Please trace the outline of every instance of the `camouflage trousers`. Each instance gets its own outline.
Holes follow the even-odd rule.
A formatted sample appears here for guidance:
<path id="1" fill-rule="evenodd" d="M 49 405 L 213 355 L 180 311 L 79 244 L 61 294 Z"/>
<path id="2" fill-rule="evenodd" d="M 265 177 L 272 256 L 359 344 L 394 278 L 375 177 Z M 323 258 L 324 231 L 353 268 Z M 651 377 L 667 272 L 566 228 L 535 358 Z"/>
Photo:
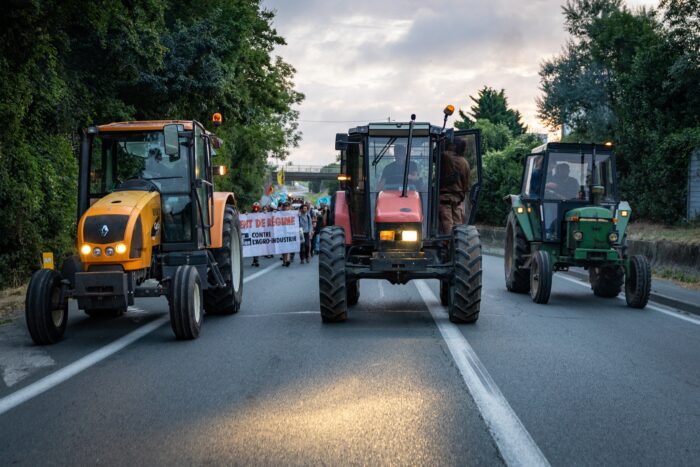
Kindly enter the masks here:
<path id="1" fill-rule="evenodd" d="M 451 234 L 454 226 L 466 223 L 465 222 L 465 215 L 462 202 L 451 201 L 447 202 L 441 199 L 439 207 L 439 211 L 440 231 L 445 234 Z"/>

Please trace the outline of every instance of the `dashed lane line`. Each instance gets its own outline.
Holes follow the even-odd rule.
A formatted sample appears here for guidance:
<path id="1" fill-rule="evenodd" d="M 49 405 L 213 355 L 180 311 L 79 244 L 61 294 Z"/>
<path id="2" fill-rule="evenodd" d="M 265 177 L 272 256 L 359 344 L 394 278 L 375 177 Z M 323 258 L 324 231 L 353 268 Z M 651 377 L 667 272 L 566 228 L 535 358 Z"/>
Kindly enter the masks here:
<path id="1" fill-rule="evenodd" d="M 425 304 L 433 318 L 459 370 L 466 385 L 476 404 L 507 466 L 550 466 L 548 461 L 509 404 L 465 337 L 455 325 L 449 322 L 444 309 L 432 290 L 424 280 L 419 280 L 414 282 Z"/>
<path id="2" fill-rule="evenodd" d="M 169 321 L 169 315 L 164 315 L 140 327 L 128 334 L 35 382 L 28 385 L 1 399 L 0 400 L 0 415 L 41 394 L 100 362 L 154 331 Z M 248 282 L 261 276 L 280 266 L 280 264 L 276 263 L 249 276 L 244 278 L 243 283 Z"/>
<path id="3" fill-rule="evenodd" d="M 700 325 L 700 319 L 694 318 L 677 311 L 663 308 L 654 304 L 648 303 L 646 307 L 650 309 L 672 317 L 678 319 L 697 325 Z M 575 284 L 589 288 L 590 284 L 581 280 L 574 278 L 561 275 L 556 276 L 557 277 Z M 621 300 L 626 300 L 623 292 L 615 298 Z"/>

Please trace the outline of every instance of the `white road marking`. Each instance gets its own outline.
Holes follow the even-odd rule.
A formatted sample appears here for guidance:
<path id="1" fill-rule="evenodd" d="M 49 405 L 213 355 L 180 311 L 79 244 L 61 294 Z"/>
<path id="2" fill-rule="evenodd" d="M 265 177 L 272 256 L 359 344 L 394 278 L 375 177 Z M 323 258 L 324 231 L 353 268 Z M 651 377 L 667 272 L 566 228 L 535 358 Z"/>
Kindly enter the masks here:
<path id="1" fill-rule="evenodd" d="M 434 320 L 488 428 L 507 466 L 549 466 L 549 462 L 536 444 L 499 389 L 467 340 L 455 325 L 449 322 L 445 310 L 427 283 L 423 280 L 415 281 L 417 289 Z"/>
<path id="2" fill-rule="evenodd" d="M 699 319 L 683 314 L 679 311 L 674 311 L 671 309 L 667 309 L 654 304 L 648 303 L 646 307 L 650 309 L 664 314 L 696 325 L 700 325 L 700 319 Z M 562 275 L 557 275 L 556 277 L 584 287 L 590 288 L 590 284 L 577 278 L 569 277 Z M 625 301 L 624 293 L 622 293 L 615 298 Z"/>
<path id="3" fill-rule="evenodd" d="M 0 415 L 43 393 L 107 358 L 131 344 L 154 331 L 169 321 L 169 316 L 165 315 L 140 327 L 128 334 L 97 350 L 29 385 L 16 391 L 0 400 Z M 244 278 L 243 283 L 248 282 L 280 266 L 280 264 L 275 264 Z"/>

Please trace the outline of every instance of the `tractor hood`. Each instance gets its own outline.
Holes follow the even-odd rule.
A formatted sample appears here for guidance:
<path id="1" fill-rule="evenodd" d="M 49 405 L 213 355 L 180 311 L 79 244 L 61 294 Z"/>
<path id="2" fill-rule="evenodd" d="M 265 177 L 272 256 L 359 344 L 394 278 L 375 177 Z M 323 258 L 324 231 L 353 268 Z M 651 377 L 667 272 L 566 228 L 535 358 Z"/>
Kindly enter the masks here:
<path id="1" fill-rule="evenodd" d="M 422 206 L 419 194 L 415 191 L 408 191 L 406 197 L 401 197 L 401 191 L 382 191 L 378 193 L 375 211 L 375 223 L 422 223 L 423 219 Z"/>
<path id="2" fill-rule="evenodd" d="M 160 243 L 160 196 L 159 192 L 135 191 L 121 191 L 111 193 L 94 202 L 81 218 L 78 227 L 78 245 L 81 261 L 86 268 L 96 264 L 104 265 L 119 264 L 124 270 L 139 269 L 149 265 L 151 247 Z"/>
<path id="3" fill-rule="evenodd" d="M 578 220 L 575 218 L 584 219 L 595 219 L 611 221 L 613 217 L 613 214 L 611 210 L 607 208 L 598 206 L 586 206 L 583 207 L 572 209 L 567 212 L 565 220 L 567 221 Z"/>

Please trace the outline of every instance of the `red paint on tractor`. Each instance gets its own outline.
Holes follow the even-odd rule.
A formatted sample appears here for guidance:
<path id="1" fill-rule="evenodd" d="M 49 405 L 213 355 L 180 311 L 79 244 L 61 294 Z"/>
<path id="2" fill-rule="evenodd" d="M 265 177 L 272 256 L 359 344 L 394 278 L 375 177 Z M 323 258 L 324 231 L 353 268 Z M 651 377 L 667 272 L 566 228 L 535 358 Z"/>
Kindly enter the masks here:
<path id="1" fill-rule="evenodd" d="M 422 223 L 423 218 L 422 207 L 420 196 L 417 191 L 408 191 L 406 197 L 401 197 L 401 191 L 393 191 L 379 191 L 375 211 L 375 222 L 380 223 Z"/>
<path id="2" fill-rule="evenodd" d="M 349 208 L 346 197 L 346 193 L 343 191 L 337 191 L 336 194 L 335 202 L 334 225 L 341 226 L 345 232 L 345 243 L 349 245 L 352 241 L 352 232 L 351 228 Z"/>

